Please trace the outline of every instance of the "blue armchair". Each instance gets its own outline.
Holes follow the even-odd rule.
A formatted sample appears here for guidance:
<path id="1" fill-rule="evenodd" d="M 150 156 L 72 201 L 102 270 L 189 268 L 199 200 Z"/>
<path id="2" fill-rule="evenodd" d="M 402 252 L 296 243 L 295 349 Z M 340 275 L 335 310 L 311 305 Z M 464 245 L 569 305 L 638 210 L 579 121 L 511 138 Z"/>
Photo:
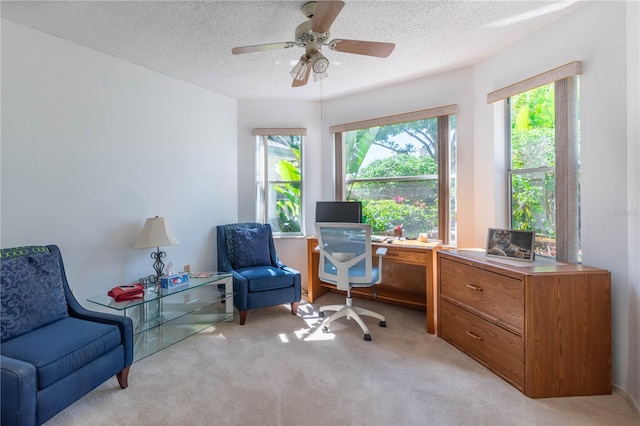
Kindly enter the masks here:
<path id="1" fill-rule="evenodd" d="M 217 225 L 217 248 L 218 270 L 233 274 L 234 304 L 240 313 L 240 324 L 244 326 L 249 310 L 289 303 L 291 304 L 291 313 L 296 316 L 298 305 L 301 299 L 301 275 L 298 271 L 288 267 L 281 263 L 276 253 L 270 224 L 248 223 Z"/>
<path id="2" fill-rule="evenodd" d="M 133 359 L 133 326 L 130 318 L 90 311 L 82 307 L 73 296 L 68 284 L 61 255 L 57 245 L 19 247 L 0 250 L 1 266 L 1 343 L 0 347 L 1 389 L 1 424 L 6 425 L 40 425 L 114 375 L 122 389 L 128 387 L 128 372 Z"/>

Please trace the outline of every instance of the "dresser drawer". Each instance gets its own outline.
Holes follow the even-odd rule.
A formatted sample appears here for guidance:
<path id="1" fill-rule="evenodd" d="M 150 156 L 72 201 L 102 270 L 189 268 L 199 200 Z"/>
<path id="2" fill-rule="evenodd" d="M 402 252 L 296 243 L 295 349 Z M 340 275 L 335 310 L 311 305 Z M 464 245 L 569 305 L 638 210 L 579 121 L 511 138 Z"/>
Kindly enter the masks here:
<path id="1" fill-rule="evenodd" d="M 508 331 L 443 300 L 440 305 L 440 321 L 439 336 L 474 358 L 505 379 L 522 391 L 524 384 L 524 355 L 522 337 Z"/>
<path id="2" fill-rule="evenodd" d="M 402 261 L 402 263 L 407 263 L 421 265 L 426 265 L 426 253 L 423 251 L 403 250 L 391 247 L 387 246 L 380 246 L 386 248 L 387 248 L 387 254 L 383 257 L 383 261 L 390 261 L 392 262 L 397 259 Z M 375 246 L 373 251 L 375 254 Z"/>
<path id="3" fill-rule="evenodd" d="M 440 297 L 453 303 L 464 305 L 490 321 L 497 323 L 521 335 L 523 331 L 524 305 L 524 298 L 523 281 L 446 259 L 441 258 L 439 263 L 440 285 Z"/>

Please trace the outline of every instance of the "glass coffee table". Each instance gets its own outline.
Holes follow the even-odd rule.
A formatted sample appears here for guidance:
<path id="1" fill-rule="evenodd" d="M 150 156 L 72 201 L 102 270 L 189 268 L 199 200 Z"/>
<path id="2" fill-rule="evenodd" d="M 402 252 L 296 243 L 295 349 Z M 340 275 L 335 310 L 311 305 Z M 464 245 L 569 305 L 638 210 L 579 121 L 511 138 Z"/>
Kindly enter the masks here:
<path id="1" fill-rule="evenodd" d="M 156 285 L 147 287 L 143 298 L 122 302 L 116 302 L 107 294 L 88 298 L 89 302 L 121 312 L 133 320 L 134 330 L 134 362 L 142 359 L 222 321 L 233 321 L 234 314 L 233 297 L 233 279 L 230 273 L 214 273 L 208 278 L 190 278 L 187 285 L 171 289 L 159 289 Z"/>

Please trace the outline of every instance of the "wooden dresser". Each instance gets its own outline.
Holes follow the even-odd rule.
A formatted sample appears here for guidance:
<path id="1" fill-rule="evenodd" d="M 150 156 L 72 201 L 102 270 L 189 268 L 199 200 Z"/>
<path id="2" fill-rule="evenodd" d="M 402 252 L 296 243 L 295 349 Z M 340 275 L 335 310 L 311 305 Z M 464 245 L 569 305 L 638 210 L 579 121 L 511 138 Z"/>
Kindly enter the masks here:
<path id="1" fill-rule="evenodd" d="M 485 366 L 531 398 L 606 394 L 611 394 L 610 272 L 604 270 L 580 265 L 564 264 L 545 259 L 528 262 L 488 257 L 482 251 L 442 250 L 437 253 L 438 289 L 438 335 Z"/>

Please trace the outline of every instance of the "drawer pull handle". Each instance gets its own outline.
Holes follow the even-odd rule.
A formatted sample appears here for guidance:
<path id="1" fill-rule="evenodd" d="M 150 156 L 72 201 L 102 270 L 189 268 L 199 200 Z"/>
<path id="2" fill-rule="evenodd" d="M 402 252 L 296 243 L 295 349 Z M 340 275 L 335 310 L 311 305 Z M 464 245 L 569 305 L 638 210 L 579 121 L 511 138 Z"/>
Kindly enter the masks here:
<path id="1" fill-rule="evenodd" d="M 467 287 L 473 290 L 478 291 L 483 291 L 483 288 L 475 285 L 467 284 L 466 285 Z"/>
<path id="2" fill-rule="evenodd" d="M 482 341 L 483 339 L 482 337 L 475 334 L 469 331 L 467 331 L 466 334 L 470 336 L 472 338 L 476 340 Z"/>

